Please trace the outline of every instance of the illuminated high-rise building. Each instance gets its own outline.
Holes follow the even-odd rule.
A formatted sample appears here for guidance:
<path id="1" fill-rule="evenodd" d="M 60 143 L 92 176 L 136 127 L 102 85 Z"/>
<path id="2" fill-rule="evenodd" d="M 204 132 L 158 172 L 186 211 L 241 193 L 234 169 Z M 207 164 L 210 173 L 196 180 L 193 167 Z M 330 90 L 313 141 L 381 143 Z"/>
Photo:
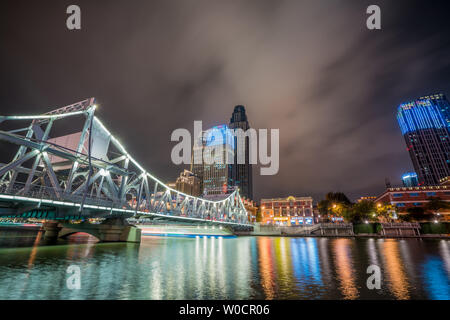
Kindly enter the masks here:
<path id="1" fill-rule="evenodd" d="M 420 98 L 413 101 L 401 104 L 398 108 L 397 119 L 403 135 L 415 170 L 418 176 L 419 185 L 438 185 L 440 180 L 450 175 L 450 104 L 443 94 L 438 94 Z"/>
<path id="2" fill-rule="evenodd" d="M 232 166 L 232 176 L 234 185 L 240 189 L 240 195 L 248 199 L 253 199 L 252 165 L 250 164 L 249 157 L 249 139 L 250 138 L 246 137 L 244 146 L 238 146 L 237 139 L 235 136 L 235 142 L 236 150 L 234 158 L 234 162 Z M 229 126 L 232 130 L 241 128 L 245 132 L 250 128 L 244 106 L 238 104 L 234 109 L 230 122 Z M 245 155 L 245 164 L 238 164 L 238 156 L 239 152 L 243 152 Z M 237 150 L 238 147 L 243 148 L 243 150 Z"/>
<path id="3" fill-rule="evenodd" d="M 403 186 L 406 187 L 415 187 L 419 185 L 418 178 L 417 174 L 414 172 L 408 172 L 404 174 L 403 174 L 402 178 Z"/>
<path id="4" fill-rule="evenodd" d="M 190 170 L 199 180 L 200 185 L 199 188 L 199 193 L 202 194 L 204 190 L 203 185 L 204 172 L 203 153 L 206 143 L 205 131 L 202 131 L 199 137 L 195 138 L 191 160 L 191 165 Z"/>
<path id="5" fill-rule="evenodd" d="M 204 135 L 203 160 L 203 195 L 213 195 L 228 194 L 233 188 L 232 171 L 232 166 L 231 164 L 234 158 L 234 138 L 232 132 L 227 125 L 220 125 L 207 130 Z"/>

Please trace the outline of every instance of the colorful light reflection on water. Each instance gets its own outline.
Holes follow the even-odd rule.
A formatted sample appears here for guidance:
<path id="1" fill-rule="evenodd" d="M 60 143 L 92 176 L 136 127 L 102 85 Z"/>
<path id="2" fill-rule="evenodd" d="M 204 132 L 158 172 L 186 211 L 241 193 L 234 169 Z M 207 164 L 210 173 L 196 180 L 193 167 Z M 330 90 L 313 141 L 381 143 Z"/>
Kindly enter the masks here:
<path id="1" fill-rule="evenodd" d="M 382 239 L 255 237 L 244 237 L 232 239 L 214 238 L 203 238 L 187 239 L 154 237 L 146 239 L 139 245 L 120 243 L 116 244 L 74 243 L 45 246 L 38 245 L 40 239 L 35 239 L 33 247 L 0 248 L 0 299 L 433 299 L 450 300 L 450 240 L 404 240 Z M 366 285 L 367 275 L 366 270 L 370 264 L 377 264 L 382 270 L 382 290 L 369 290 Z M 81 290 L 70 290 L 66 287 L 67 267 L 74 264 L 81 267 Z"/>

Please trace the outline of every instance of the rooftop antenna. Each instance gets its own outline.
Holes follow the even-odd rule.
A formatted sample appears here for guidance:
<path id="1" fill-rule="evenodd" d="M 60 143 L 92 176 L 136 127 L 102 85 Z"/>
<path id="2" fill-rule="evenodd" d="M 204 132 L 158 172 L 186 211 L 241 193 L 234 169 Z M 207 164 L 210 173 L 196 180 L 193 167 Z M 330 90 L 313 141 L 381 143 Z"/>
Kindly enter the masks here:
<path id="1" fill-rule="evenodd" d="M 391 188 L 391 184 L 390 179 L 386 177 L 385 180 L 385 185 L 387 189 Z"/>

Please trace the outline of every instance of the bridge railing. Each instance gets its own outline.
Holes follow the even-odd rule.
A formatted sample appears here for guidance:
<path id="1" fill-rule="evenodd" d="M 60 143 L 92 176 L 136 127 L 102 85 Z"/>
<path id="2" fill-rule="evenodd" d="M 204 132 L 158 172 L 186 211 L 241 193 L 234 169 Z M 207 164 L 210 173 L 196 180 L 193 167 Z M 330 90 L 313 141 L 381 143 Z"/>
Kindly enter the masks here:
<path id="1" fill-rule="evenodd" d="M 176 198 L 172 197 L 168 204 L 161 201 L 163 194 L 156 195 L 148 204 L 147 200 L 142 200 L 138 207 L 136 199 L 131 199 L 128 201 L 121 201 L 118 199 L 113 199 L 100 195 L 99 197 L 94 193 L 88 193 L 84 197 L 83 191 L 75 194 L 65 193 L 62 187 L 59 194 L 52 186 L 32 185 L 27 191 L 25 188 L 25 183 L 17 182 L 13 184 L 4 184 L 0 185 L 0 195 L 14 196 L 26 201 L 27 197 L 31 201 L 44 203 L 46 206 L 46 200 L 53 201 L 61 201 L 73 203 L 75 206 L 79 206 L 83 202 L 86 208 L 90 205 L 104 208 L 104 210 L 121 209 L 143 213 L 155 212 L 155 210 L 148 210 L 157 208 L 161 206 L 169 206 L 168 210 L 162 210 L 158 213 L 168 216 L 187 216 L 186 210 L 176 206 Z M 189 216 L 196 218 L 207 220 L 212 220 L 222 222 L 238 222 L 234 216 L 231 217 L 215 216 L 207 209 L 202 215 L 194 214 Z M 183 196 L 178 201 L 180 202 L 183 200 Z"/>
<path id="2" fill-rule="evenodd" d="M 13 185 L 7 184 L 0 185 L 0 194 L 13 196 L 17 196 L 26 198 L 43 200 L 64 201 L 80 204 L 84 199 L 84 204 L 107 207 L 108 208 L 113 208 L 134 209 L 126 202 L 121 201 L 118 199 L 113 199 L 103 196 L 99 196 L 87 193 L 85 198 L 82 193 L 80 194 L 75 194 L 65 193 L 63 189 L 59 195 L 53 187 L 37 186 L 31 186 L 29 190 L 25 190 L 25 184 L 20 182 L 15 182 Z"/>
<path id="3" fill-rule="evenodd" d="M 390 229 L 392 228 L 397 229 L 401 228 L 402 229 L 412 229 L 410 228 L 420 229 L 420 224 L 418 223 L 412 223 L 404 222 L 402 223 L 381 223 L 381 226 L 385 229 Z"/>
<path id="4" fill-rule="evenodd" d="M 321 223 L 320 226 L 323 229 L 337 229 L 335 228 L 342 229 L 349 229 L 353 228 L 353 225 L 350 223 Z"/>

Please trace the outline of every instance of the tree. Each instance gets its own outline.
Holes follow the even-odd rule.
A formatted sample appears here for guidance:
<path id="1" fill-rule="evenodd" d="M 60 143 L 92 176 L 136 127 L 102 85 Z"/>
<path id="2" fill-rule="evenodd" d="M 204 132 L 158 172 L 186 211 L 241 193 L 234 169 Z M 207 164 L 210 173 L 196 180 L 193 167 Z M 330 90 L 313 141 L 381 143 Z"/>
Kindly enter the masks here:
<path id="1" fill-rule="evenodd" d="M 331 203 L 335 203 L 337 204 L 339 203 L 347 205 L 351 205 L 352 203 L 344 193 L 340 192 L 332 193 L 334 192 L 331 192 L 327 193 L 325 198 Z"/>
<path id="2" fill-rule="evenodd" d="M 326 194 L 324 201 L 323 199 L 318 203 L 318 207 L 320 215 L 325 218 L 330 216 L 339 217 L 343 216 L 346 212 L 351 206 L 351 202 L 345 194 L 340 192 L 330 192 Z"/>
<path id="3" fill-rule="evenodd" d="M 344 217 L 349 213 L 347 212 L 351 209 L 351 205 L 344 203 L 333 203 L 331 207 L 331 212 L 333 216 L 338 217 Z"/>
<path id="4" fill-rule="evenodd" d="M 422 207 L 412 207 L 407 209 L 407 214 L 402 217 L 402 220 L 407 221 L 419 221 L 423 219 L 425 211 L 424 210 Z"/>
<path id="5" fill-rule="evenodd" d="M 329 214 L 330 204 L 331 203 L 327 200 L 321 200 L 318 204 L 318 206 L 319 212 L 321 216 L 325 216 Z"/>
<path id="6" fill-rule="evenodd" d="M 375 203 L 372 201 L 364 200 L 354 204 L 352 208 L 346 212 L 346 219 L 354 223 L 360 223 L 364 221 L 368 220 L 372 217 L 375 212 Z"/>
<path id="7" fill-rule="evenodd" d="M 408 213 L 402 217 L 402 220 L 407 221 L 417 221 L 415 222 L 424 221 L 428 221 L 432 219 L 434 214 L 426 213 L 423 207 L 412 207 L 412 208 L 408 208 L 407 211 Z"/>
<path id="8" fill-rule="evenodd" d="M 393 213 L 396 212 L 397 212 L 397 210 L 396 206 L 389 203 L 390 202 L 385 202 L 383 203 L 377 203 L 376 207 L 376 211 L 379 217 L 387 221 L 391 219 L 393 219 Z"/>
<path id="9" fill-rule="evenodd" d="M 399 216 L 399 220 L 403 222 L 409 222 L 413 221 L 412 215 L 408 212 L 408 213 L 400 215 Z"/>
<path id="10" fill-rule="evenodd" d="M 446 202 L 442 200 L 438 197 L 431 197 L 427 199 L 428 201 L 426 205 L 425 204 L 425 209 L 435 215 L 438 215 L 440 210 L 443 209 L 448 209 L 449 207 L 450 206 Z"/>

